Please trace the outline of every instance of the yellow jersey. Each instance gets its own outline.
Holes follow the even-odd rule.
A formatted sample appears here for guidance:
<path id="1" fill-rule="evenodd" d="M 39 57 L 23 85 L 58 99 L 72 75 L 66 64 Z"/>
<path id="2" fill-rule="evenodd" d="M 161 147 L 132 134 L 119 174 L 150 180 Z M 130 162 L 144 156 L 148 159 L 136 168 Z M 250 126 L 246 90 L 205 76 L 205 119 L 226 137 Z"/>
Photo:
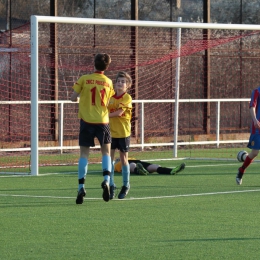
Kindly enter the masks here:
<path id="1" fill-rule="evenodd" d="M 132 107 L 132 100 L 131 96 L 127 93 L 125 93 L 117 97 L 116 95 L 112 96 L 109 102 L 108 108 L 110 113 L 115 111 L 119 109 L 121 109 L 125 112 L 119 117 L 111 117 L 110 120 L 110 124 L 111 136 L 114 138 L 122 138 L 129 137 L 131 134 L 131 127 Z"/>
<path id="2" fill-rule="evenodd" d="M 99 124 L 109 124 L 109 113 L 107 107 L 109 100 L 115 93 L 113 86 L 112 80 L 105 76 L 103 72 L 96 72 L 91 74 L 81 76 L 75 84 L 74 83 L 73 89 L 78 93 L 80 98 L 79 102 L 79 106 L 78 117 L 84 121 L 88 123 Z"/>

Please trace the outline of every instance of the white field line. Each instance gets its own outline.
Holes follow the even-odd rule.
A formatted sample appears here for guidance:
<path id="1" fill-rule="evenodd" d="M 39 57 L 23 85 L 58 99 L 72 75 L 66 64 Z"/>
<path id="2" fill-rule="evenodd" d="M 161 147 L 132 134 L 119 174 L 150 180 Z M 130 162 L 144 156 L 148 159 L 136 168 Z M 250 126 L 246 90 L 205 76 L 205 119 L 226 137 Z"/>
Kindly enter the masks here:
<path id="1" fill-rule="evenodd" d="M 166 196 L 143 197 L 140 198 L 134 197 L 127 198 L 123 200 L 115 199 L 113 200 L 117 201 L 138 200 L 160 199 L 171 198 L 187 197 L 202 196 L 219 195 L 228 194 L 245 193 L 256 192 L 260 192 L 260 189 L 256 189 L 254 190 L 248 190 L 234 191 L 214 192 L 205 193 L 189 194 L 185 194 Z M 63 199 L 75 199 L 75 197 L 68 197 L 48 196 L 43 196 L 23 195 L 2 194 L 0 194 L 0 196 L 5 197 L 19 197 L 38 198 L 42 198 Z M 70 172 L 66 173 L 51 173 L 41 174 L 38 176 L 25 175 L 21 176 L 22 175 L 0 176 L 1 177 L 42 177 L 50 175 L 63 174 L 75 174 L 78 172 Z M 216 167 L 221 166 L 221 164 L 217 164 L 213 165 L 214 164 L 210 164 L 208 165 L 190 166 L 186 166 L 187 168 L 208 167 Z M 84 200 L 102 200 L 102 198 L 84 198 Z M 228 166 L 226 165 L 233 166 L 239 164 L 237 163 L 235 164 L 226 164 L 223 166 Z M 101 171 L 89 171 L 89 173 L 98 173 Z"/>
<path id="2" fill-rule="evenodd" d="M 260 192 L 260 189 L 257 189 L 253 190 L 248 190 L 234 191 L 214 192 L 205 193 L 185 194 L 178 195 L 164 196 L 145 197 L 137 198 L 133 197 L 127 198 L 123 200 L 117 199 L 112 199 L 115 201 L 120 201 L 139 200 L 146 200 L 157 199 L 176 198 L 185 197 L 204 196 L 217 195 L 230 194 L 243 193 Z M 42 198 L 61 199 L 75 199 L 75 197 L 69 197 L 49 196 L 42 196 L 26 195 L 22 195 L 4 194 L 0 194 L 1 197 L 21 197 L 32 198 Z M 102 200 L 102 198 L 84 198 L 84 200 Z"/>
<path id="3" fill-rule="evenodd" d="M 13 177 L 40 177 L 52 175 L 63 174 L 77 174 L 77 172 L 59 172 L 57 173 L 49 173 L 39 174 L 38 176 L 34 176 L 29 174 L 20 174 L 22 173 L 16 174 L 15 173 L 11 174 L 1 175 L 0 178 Z M 207 167 L 212 167 L 229 166 L 235 166 L 233 165 L 239 166 L 241 163 L 236 162 L 238 163 L 222 164 L 216 164 L 200 165 L 192 166 L 186 165 L 185 169 L 186 168 L 190 168 Z M 101 171 L 101 170 L 99 171 L 88 171 L 88 173 L 100 173 Z M 173 166 L 169 166 L 169 168 L 173 168 L 177 166 L 175 165 Z"/>
<path id="4" fill-rule="evenodd" d="M 141 200 L 156 199 L 171 198 L 188 197 L 201 196 L 218 195 L 229 194 L 242 193 L 259 192 L 260 192 L 260 189 L 256 189 L 258 190 L 251 190 L 233 191 L 215 192 L 206 193 L 188 194 L 173 195 L 169 196 L 163 196 L 149 197 L 135 198 L 131 197 L 127 200 Z"/>

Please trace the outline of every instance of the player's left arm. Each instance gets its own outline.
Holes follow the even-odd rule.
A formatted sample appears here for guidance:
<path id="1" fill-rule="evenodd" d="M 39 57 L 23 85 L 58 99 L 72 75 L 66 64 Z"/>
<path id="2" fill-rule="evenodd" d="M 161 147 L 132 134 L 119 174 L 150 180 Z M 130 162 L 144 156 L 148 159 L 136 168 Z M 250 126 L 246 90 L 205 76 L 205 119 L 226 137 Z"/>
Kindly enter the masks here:
<path id="1" fill-rule="evenodd" d="M 124 110 L 123 111 L 122 115 L 125 111 L 126 113 L 126 110 L 132 110 L 132 99 L 130 95 L 128 93 L 126 96 L 125 94 L 123 101 L 120 103 L 119 108 L 120 109 Z"/>
<path id="2" fill-rule="evenodd" d="M 109 115 L 110 118 L 115 117 L 121 117 L 124 113 L 126 110 L 127 109 L 132 109 L 132 99 L 130 95 L 128 94 L 126 95 L 124 95 L 122 102 L 120 102 L 118 109 L 110 112 Z"/>

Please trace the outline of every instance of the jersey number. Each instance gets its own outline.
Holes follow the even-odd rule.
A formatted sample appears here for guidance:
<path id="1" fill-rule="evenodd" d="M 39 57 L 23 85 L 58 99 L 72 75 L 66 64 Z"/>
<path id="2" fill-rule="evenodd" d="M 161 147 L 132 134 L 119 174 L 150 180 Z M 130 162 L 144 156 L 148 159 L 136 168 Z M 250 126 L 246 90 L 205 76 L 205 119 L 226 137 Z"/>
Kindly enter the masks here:
<path id="1" fill-rule="evenodd" d="M 97 105 L 96 104 L 96 89 L 97 91 L 96 87 L 94 87 L 89 91 L 91 91 L 92 103 L 93 106 Z M 104 98 L 106 93 L 105 89 L 101 89 L 100 91 L 101 101 L 101 106 L 105 106 L 104 102 Z"/>

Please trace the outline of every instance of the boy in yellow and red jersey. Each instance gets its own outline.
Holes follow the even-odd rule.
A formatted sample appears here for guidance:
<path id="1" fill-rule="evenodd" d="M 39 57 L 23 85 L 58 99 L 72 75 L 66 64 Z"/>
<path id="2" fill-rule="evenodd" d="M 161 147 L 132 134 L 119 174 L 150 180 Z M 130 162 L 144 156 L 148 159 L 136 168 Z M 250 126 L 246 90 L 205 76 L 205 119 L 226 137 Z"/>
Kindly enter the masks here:
<path id="1" fill-rule="evenodd" d="M 113 163 L 116 149 L 118 149 L 120 154 L 120 159 L 122 163 L 122 172 L 123 184 L 120 192 L 118 196 L 119 199 L 124 199 L 128 193 L 130 188 L 130 170 L 128 160 L 128 154 L 130 142 L 131 128 L 132 104 L 132 100 L 131 96 L 126 92 L 131 86 L 132 80 L 129 74 L 125 72 L 118 72 L 116 77 L 115 88 L 116 94 L 110 99 L 108 107 L 109 111 L 110 125 L 112 139 L 111 150 L 111 159 Z M 112 162 L 112 166 L 110 178 L 110 199 L 113 199 L 115 195 L 114 170 L 114 166 Z"/>
<path id="2" fill-rule="evenodd" d="M 107 107 L 110 98 L 115 94 L 112 81 L 108 77 L 104 75 L 104 71 L 108 69 L 109 64 L 111 63 L 111 57 L 107 54 L 102 53 L 96 55 L 94 59 L 95 72 L 91 74 L 81 76 L 73 86 L 74 91 L 71 97 L 71 101 L 75 102 L 78 100 L 78 96 L 80 97 L 79 104 L 79 109 L 78 116 L 80 120 L 79 145 L 80 147 L 80 156 L 78 164 L 78 194 L 76 200 L 76 204 L 82 204 L 86 195 L 85 184 L 85 180 L 87 173 L 90 147 L 95 147 L 94 139 L 96 136 L 99 141 L 101 147 L 102 159 L 102 165 L 104 180 L 101 184 L 103 191 L 103 199 L 108 203 L 110 195 L 109 182 L 110 184 L 111 160 L 110 154 L 111 142 L 111 136 L 109 124 L 109 113 Z"/>

